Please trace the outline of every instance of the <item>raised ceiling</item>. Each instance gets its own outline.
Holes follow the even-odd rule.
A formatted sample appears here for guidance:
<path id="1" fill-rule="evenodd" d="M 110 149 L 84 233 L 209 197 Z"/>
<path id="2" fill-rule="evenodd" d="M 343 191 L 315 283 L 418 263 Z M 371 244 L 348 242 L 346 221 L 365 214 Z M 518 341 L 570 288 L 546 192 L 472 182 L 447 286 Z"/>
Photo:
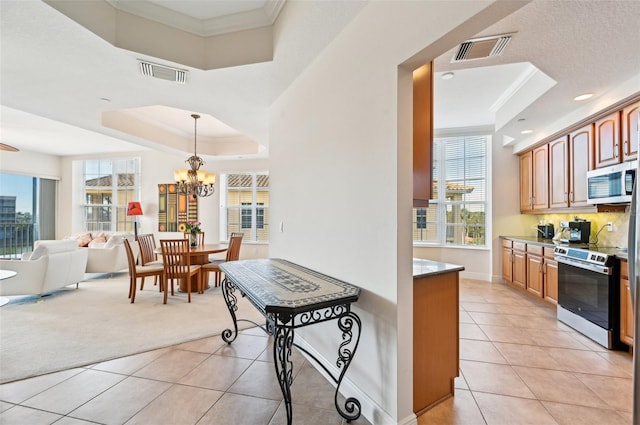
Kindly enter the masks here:
<path id="1" fill-rule="evenodd" d="M 1 141 L 25 150 L 64 155 L 138 150 L 151 147 L 169 152 L 189 152 L 193 146 L 192 112 L 208 118 L 197 126 L 203 146 L 225 140 L 224 154 L 212 149 L 210 155 L 223 158 L 268 156 L 268 114 L 270 105 L 367 3 L 363 1 L 314 3 L 306 20 L 279 26 L 279 20 L 286 20 L 287 7 L 299 7 L 298 2 L 268 1 L 245 2 L 153 1 L 128 1 L 90 2 L 105 8 L 122 22 L 145 18 L 150 28 L 174 34 L 177 29 L 195 40 L 228 40 L 221 23 L 231 21 L 236 25 L 251 14 L 272 15 L 273 49 L 271 60 L 210 70 L 167 59 L 162 53 L 166 43 L 149 40 L 147 47 L 157 49 L 154 55 L 124 48 L 109 38 L 110 32 L 99 26 L 92 31 L 77 22 L 84 18 L 78 14 L 72 19 L 47 3 L 70 6 L 90 3 L 4 0 L 0 3 L 1 69 Z M 516 144 L 534 142 L 562 124 L 563 117 L 577 116 L 605 106 L 615 97 L 640 93 L 640 33 L 637 29 L 640 1 L 534 1 L 478 35 L 483 36 L 510 33 L 514 36 L 500 56 L 473 61 L 450 63 L 457 46 L 435 60 L 436 76 L 448 71 L 456 74 L 452 80 L 435 79 L 435 120 L 438 128 L 447 130 L 473 127 L 494 128 L 501 139 Z M 141 75 L 137 65 L 140 58 L 188 70 L 188 82 L 182 85 Z M 114 125 L 114 116 L 130 115 L 139 121 L 162 123 L 162 130 L 172 135 L 166 139 L 128 132 L 126 124 Z M 234 153 L 228 134 L 220 134 L 220 128 L 230 131 L 245 145 Z M 578 105 L 572 97 L 583 92 L 594 92 L 594 98 Z M 198 54 L 191 43 L 185 48 L 175 48 L 173 53 Z M 262 28 L 250 23 L 237 34 Z M 535 131 L 529 136 L 519 134 L 525 127 Z M 247 143 L 254 143 L 255 151 L 247 153 Z M 252 5 L 249 10 L 227 8 Z M 200 32 L 188 28 L 195 21 Z"/>

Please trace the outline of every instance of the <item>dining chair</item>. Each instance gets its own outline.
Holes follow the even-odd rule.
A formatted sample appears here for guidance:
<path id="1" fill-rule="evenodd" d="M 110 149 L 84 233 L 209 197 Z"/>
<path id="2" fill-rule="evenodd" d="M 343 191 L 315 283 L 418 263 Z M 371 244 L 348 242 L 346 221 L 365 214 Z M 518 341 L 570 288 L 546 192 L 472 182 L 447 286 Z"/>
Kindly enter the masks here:
<path id="1" fill-rule="evenodd" d="M 198 235 L 197 238 L 198 243 L 200 246 L 204 245 L 205 236 L 205 232 L 198 232 L 197 235 Z M 190 237 L 191 233 L 189 232 L 184 232 L 183 234 L 185 239 L 189 239 L 190 241 Z"/>
<path id="2" fill-rule="evenodd" d="M 202 270 L 202 287 L 204 288 L 206 282 L 208 281 L 210 271 L 215 273 L 215 287 L 220 286 L 222 272 L 218 265 L 226 262 L 239 260 L 239 254 L 243 236 L 243 233 L 237 232 L 233 232 L 230 237 L 229 245 L 227 250 L 225 259 L 215 260 L 201 266 Z"/>
<path id="3" fill-rule="evenodd" d="M 166 302 L 168 291 L 168 282 L 171 281 L 171 294 L 174 295 L 174 279 L 184 280 L 184 285 L 186 288 L 188 296 L 188 302 L 191 302 L 191 281 L 193 276 L 196 276 L 196 291 L 201 294 L 201 286 L 200 265 L 191 265 L 190 244 L 189 239 L 160 240 L 165 274 L 165 302 Z"/>
<path id="4" fill-rule="evenodd" d="M 162 265 L 162 260 L 157 259 L 157 254 L 153 251 L 156 249 L 156 245 L 155 236 L 152 234 L 143 234 L 138 236 L 138 243 L 140 247 L 140 264 L 144 266 L 149 265 Z M 140 289 L 142 290 L 144 287 L 144 277 L 142 277 Z M 154 285 L 157 285 L 157 276 L 154 280 Z M 160 287 L 159 290 L 163 290 Z"/>
<path id="5" fill-rule="evenodd" d="M 158 264 L 148 265 L 136 265 L 136 259 L 129 241 L 125 238 L 123 241 L 127 255 L 129 274 L 130 278 L 129 297 L 131 299 L 131 303 L 134 303 L 138 278 L 144 279 L 144 277 L 153 276 L 160 278 L 160 291 L 165 287 L 164 282 L 165 271 L 163 266 Z M 166 291 L 165 289 L 164 301 L 165 305 L 167 298 Z"/>

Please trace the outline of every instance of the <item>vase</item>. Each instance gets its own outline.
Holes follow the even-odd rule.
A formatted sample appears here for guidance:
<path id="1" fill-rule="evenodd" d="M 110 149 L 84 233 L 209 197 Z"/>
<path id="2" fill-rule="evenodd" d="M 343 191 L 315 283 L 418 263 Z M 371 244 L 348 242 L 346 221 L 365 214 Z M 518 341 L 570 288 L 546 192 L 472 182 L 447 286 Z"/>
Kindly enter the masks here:
<path id="1" fill-rule="evenodd" d="M 190 235 L 190 244 L 193 248 L 194 247 L 198 246 L 198 241 L 199 237 L 198 232 L 191 232 Z"/>

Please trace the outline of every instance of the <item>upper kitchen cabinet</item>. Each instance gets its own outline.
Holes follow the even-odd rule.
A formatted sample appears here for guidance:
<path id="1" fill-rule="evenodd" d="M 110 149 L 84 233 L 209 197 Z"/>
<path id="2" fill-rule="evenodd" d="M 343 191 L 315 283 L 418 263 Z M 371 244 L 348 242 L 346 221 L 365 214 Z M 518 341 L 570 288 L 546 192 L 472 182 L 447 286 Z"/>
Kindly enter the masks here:
<path id="1" fill-rule="evenodd" d="M 568 138 L 569 142 L 569 192 L 568 197 L 570 207 L 579 207 L 590 206 L 587 202 L 588 191 L 587 184 L 587 172 L 593 169 L 593 124 L 588 125 L 570 133 Z"/>
<path id="2" fill-rule="evenodd" d="M 623 161 L 628 161 L 637 159 L 638 155 L 638 147 L 640 143 L 640 132 L 638 119 L 640 111 L 640 101 L 627 107 L 622 110 L 622 157 Z"/>
<path id="3" fill-rule="evenodd" d="M 432 197 L 432 151 L 433 129 L 433 63 L 428 63 L 413 72 L 413 207 L 418 208 L 428 207 L 429 201 Z"/>
<path id="4" fill-rule="evenodd" d="M 565 136 L 549 143 L 549 200 L 550 208 L 561 208 L 569 206 L 569 160 L 568 137 Z"/>
<path id="5" fill-rule="evenodd" d="M 620 127 L 620 111 L 615 112 L 596 121 L 594 125 L 595 133 L 595 168 L 600 168 L 616 164 L 621 162 Z"/>
<path id="6" fill-rule="evenodd" d="M 520 155 L 520 204 L 522 212 L 527 212 L 543 210 L 549 208 L 548 175 L 549 156 L 548 153 L 548 145 L 544 145 Z"/>

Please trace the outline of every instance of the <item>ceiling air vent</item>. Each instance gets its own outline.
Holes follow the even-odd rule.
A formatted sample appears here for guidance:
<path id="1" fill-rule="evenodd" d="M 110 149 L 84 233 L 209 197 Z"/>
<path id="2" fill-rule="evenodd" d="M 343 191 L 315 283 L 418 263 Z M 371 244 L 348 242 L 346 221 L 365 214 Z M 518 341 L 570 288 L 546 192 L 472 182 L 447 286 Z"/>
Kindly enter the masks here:
<path id="1" fill-rule="evenodd" d="M 186 82 L 188 71 L 163 65 L 153 63 L 141 60 L 139 60 L 140 68 L 142 75 L 148 76 L 170 81 L 176 82 L 180 84 L 185 84 Z"/>
<path id="2" fill-rule="evenodd" d="M 459 47 L 451 62 L 457 62 L 473 60 L 486 58 L 500 55 L 504 50 L 512 37 L 512 34 L 506 34 L 504 35 L 492 36 L 476 38 L 465 41 Z"/>

